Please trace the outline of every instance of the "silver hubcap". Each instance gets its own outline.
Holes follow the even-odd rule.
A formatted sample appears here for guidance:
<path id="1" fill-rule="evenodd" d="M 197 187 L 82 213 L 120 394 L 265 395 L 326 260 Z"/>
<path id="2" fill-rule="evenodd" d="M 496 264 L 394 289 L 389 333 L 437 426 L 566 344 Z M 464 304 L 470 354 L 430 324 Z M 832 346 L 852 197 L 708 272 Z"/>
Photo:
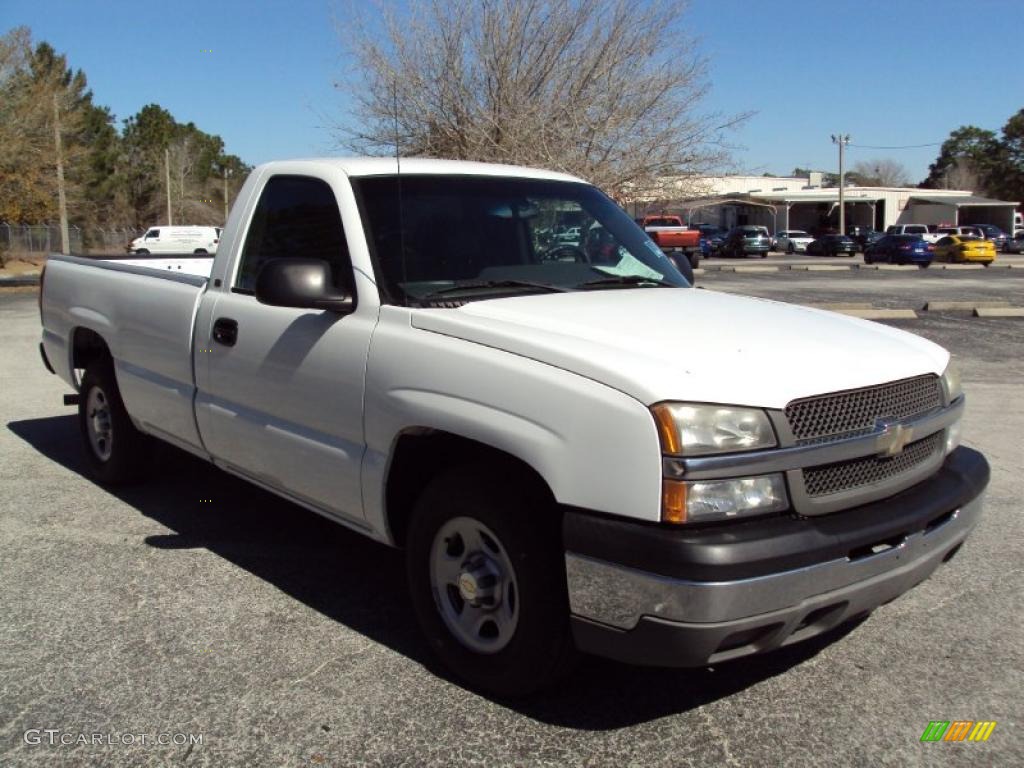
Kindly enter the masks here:
<path id="1" fill-rule="evenodd" d="M 448 629 L 466 647 L 480 653 L 496 653 L 506 646 L 514 634 L 518 622 L 519 596 L 514 570 L 506 550 L 496 535 L 479 521 L 464 516 L 449 520 L 438 532 L 431 547 L 430 564 L 431 585 L 437 607 Z"/>
<path id="2" fill-rule="evenodd" d="M 88 435 L 93 452 L 102 461 L 109 460 L 112 450 L 112 426 L 109 403 L 105 394 L 99 387 L 93 387 L 88 394 L 86 406 L 86 420 Z"/>

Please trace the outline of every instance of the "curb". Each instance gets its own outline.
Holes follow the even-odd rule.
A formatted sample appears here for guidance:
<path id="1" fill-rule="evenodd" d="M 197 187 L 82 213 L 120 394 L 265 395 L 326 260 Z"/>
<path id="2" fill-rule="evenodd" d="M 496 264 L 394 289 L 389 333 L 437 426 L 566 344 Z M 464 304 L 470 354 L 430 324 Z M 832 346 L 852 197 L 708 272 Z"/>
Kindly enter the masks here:
<path id="1" fill-rule="evenodd" d="M 992 308 L 978 307 L 973 310 L 973 317 L 984 318 L 1000 318 L 1017 317 L 1024 318 L 1024 307 L 998 307 Z"/>
<path id="2" fill-rule="evenodd" d="M 850 309 L 840 309 L 834 310 L 836 313 L 859 318 L 872 320 L 887 319 L 918 319 L 917 313 L 912 309 L 864 308 L 852 308 Z"/>
<path id="3" fill-rule="evenodd" d="M 803 305 L 818 309 L 833 311 L 844 310 L 862 310 L 875 309 L 869 302 L 825 302 L 823 303 L 816 303 Z"/>
<path id="4" fill-rule="evenodd" d="M 997 301 L 930 301 L 925 304 L 924 311 L 962 311 L 973 312 L 980 308 L 985 309 L 1009 308 L 1011 304 L 1007 301 L 995 300 Z"/>

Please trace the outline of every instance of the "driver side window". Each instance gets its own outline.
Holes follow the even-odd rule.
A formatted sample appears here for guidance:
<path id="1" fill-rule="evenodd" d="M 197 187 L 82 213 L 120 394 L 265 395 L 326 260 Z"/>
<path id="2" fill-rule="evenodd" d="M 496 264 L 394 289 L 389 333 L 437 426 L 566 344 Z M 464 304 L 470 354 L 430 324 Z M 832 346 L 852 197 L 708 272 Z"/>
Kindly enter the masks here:
<path id="1" fill-rule="evenodd" d="M 243 293 L 253 293 L 260 268 L 267 260 L 278 258 L 313 258 L 325 260 L 331 265 L 334 286 L 354 295 L 353 274 L 340 213 L 333 190 L 321 179 L 298 176 L 276 176 L 267 181 L 253 215 L 242 252 L 233 290 Z"/>

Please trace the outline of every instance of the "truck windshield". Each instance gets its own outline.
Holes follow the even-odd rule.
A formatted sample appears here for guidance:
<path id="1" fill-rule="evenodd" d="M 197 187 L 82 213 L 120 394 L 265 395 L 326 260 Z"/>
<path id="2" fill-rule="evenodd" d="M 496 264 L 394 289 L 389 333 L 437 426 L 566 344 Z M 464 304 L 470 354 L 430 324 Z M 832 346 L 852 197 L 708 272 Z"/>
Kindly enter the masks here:
<path id="1" fill-rule="evenodd" d="M 596 188 L 580 183 L 500 177 L 403 175 L 399 184 L 394 175 L 352 179 L 385 301 L 417 304 L 420 299 L 442 293 L 451 298 L 467 299 L 534 292 L 552 292 L 546 288 L 581 289 L 661 286 L 688 287 L 688 283 L 671 262 L 624 211 Z"/>

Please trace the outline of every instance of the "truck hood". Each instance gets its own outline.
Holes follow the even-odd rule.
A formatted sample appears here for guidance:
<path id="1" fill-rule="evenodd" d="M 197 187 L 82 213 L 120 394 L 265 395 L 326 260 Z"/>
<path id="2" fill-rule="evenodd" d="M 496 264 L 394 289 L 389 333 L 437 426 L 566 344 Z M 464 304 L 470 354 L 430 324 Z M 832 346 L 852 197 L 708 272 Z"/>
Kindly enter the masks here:
<path id="1" fill-rule="evenodd" d="M 866 386 L 928 373 L 942 374 L 950 356 L 943 348 L 917 336 L 881 324 L 800 306 L 697 289 L 646 288 L 535 295 L 475 301 L 455 309 L 415 309 L 410 319 L 414 327 L 499 349 L 582 375 L 624 392 L 649 405 L 665 399 L 782 408 L 792 399 Z"/>

